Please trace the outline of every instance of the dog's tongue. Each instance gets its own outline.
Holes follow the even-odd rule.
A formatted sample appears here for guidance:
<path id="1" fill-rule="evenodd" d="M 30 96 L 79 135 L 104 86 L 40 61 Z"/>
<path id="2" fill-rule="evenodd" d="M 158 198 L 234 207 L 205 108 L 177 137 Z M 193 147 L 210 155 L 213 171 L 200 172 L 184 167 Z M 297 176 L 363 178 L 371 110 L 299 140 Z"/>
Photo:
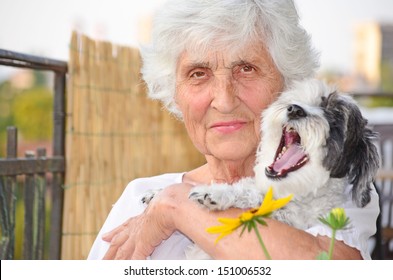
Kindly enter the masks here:
<path id="1" fill-rule="evenodd" d="M 275 161 L 272 167 L 273 167 L 274 171 L 278 172 L 289 169 L 296 165 L 296 164 L 302 160 L 305 155 L 301 146 L 297 144 L 291 144 L 287 149 L 285 153 L 279 159 Z"/>

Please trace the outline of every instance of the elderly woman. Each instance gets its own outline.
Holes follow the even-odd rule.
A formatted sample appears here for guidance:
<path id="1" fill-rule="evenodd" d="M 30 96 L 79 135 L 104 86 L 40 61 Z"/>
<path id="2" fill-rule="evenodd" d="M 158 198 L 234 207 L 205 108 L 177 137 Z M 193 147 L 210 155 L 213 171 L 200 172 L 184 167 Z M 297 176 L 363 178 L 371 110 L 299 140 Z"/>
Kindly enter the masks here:
<path id="1" fill-rule="evenodd" d="M 151 45 L 142 50 L 143 65 L 142 74 L 148 86 L 150 98 L 161 100 L 168 110 L 183 121 L 190 137 L 196 147 L 206 158 L 206 164 L 184 173 L 168 174 L 132 181 L 114 206 L 96 240 L 89 255 L 89 259 L 185 259 L 185 248 L 194 242 L 212 257 L 218 259 L 259 259 L 265 257 L 254 234 L 231 234 L 215 245 L 215 236 L 206 233 L 206 228 L 217 224 L 217 217 L 237 217 L 244 209 L 231 209 L 220 212 L 209 212 L 188 199 L 188 195 L 193 185 L 215 182 L 233 183 L 246 176 L 252 176 L 256 151 L 260 138 L 261 112 L 284 90 L 294 81 L 314 76 L 318 63 L 318 56 L 311 46 L 310 38 L 300 24 L 295 6 L 292 0 L 187 0 L 174 0 L 167 3 L 155 18 Z M 315 225 L 312 229 L 303 231 L 274 220 L 268 220 L 268 227 L 260 227 L 260 232 L 273 259 L 315 259 L 319 252 L 328 250 L 330 232 L 322 225 Z M 365 208 L 357 208 L 348 196 L 345 210 L 355 226 L 349 231 L 338 233 L 334 256 L 338 259 L 370 259 L 367 240 L 375 231 L 376 218 L 379 212 L 377 195 L 373 189 L 372 201 Z M 146 209 L 139 200 L 146 190 L 165 188 L 151 202 Z"/>

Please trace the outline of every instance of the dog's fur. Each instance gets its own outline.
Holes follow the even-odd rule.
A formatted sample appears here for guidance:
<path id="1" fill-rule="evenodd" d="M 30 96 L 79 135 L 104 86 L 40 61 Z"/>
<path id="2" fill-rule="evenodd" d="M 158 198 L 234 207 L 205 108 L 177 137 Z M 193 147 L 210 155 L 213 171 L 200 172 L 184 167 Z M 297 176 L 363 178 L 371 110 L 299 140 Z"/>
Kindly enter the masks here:
<path id="1" fill-rule="evenodd" d="M 287 206 L 273 213 L 272 217 L 300 229 L 306 229 L 318 223 L 318 218 L 328 213 L 332 208 L 341 206 L 345 200 L 345 186 L 352 184 L 352 199 L 358 207 L 364 207 L 370 200 L 370 187 L 379 165 L 378 153 L 372 141 L 376 138 L 376 134 L 370 130 L 358 107 L 350 97 L 330 90 L 323 82 L 314 79 L 294 83 L 292 89 L 282 93 L 278 99 L 262 113 L 261 143 L 257 151 L 257 159 L 254 169 L 256 178 L 245 178 L 232 185 L 224 184 L 215 184 L 207 186 L 198 186 L 192 189 L 189 198 L 211 210 L 224 210 L 231 207 L 246 208 L 259 206 L 268 188 L 272 186 L 275 199 L 293 194 L 293 198 Z M 287 146 L 288 155 L 279 154 L 284 139 L 296 142 Z M 202 258 L 203 254 L 194 248 L 189 258 Z M 150 194 L 144 198 L 147 203 L 151 198 Z M 296 165 L 293 171 L 286 171 Z"/>

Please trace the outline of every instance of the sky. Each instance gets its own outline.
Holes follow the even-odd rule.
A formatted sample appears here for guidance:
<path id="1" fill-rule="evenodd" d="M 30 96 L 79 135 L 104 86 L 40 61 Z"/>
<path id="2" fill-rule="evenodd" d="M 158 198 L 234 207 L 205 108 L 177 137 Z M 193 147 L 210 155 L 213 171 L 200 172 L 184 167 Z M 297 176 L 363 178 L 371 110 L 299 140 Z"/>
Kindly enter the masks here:
<path id="1" fill-rule="evenodd" d="M 68 46 L 72 30 L 77 29 L 94 38 L 107 40 L 120 45 L 138 46 L 138 22 L 154 12 L 166 0 L 24 0 L 0 0 L 0 48 L 30 54 L 41 55 L 56 59 L 68 60 Z M 295 0 L 300 16 L 302 25 L 311 34 L 314 46 L 321 52 L 321 69 L 349 72 L 353 69 L 354 29 L 358 22 L 378 21 L 393 24 L 393 0 Z M 9 72 L 5 67 L 0 67 L 0 79 Z"/>

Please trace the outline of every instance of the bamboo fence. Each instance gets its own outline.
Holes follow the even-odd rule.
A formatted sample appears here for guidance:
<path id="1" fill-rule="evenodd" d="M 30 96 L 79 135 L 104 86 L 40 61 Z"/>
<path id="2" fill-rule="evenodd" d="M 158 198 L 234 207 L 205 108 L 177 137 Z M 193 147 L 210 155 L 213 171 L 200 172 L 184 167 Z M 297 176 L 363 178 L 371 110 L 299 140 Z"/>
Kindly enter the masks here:
<path id="1" fill-rule="evenodd" d="M 165 111 L 158 102 L 152 101 L 146 97 L 145 88 L 140 79 L 139 71 L 141 62 L 138 50 L 101 41 L 96 41 L 74 32 L 70 44 L 69 74 L 67 88 L 66 161 L 66 174 L 62 246 L 62 259 L 85 259 L 96 236 L 111 208 L 122 192 L 129 181 L 135 178 L 155 175 L 168 172 L 185 171 L 202 164 L 205 160 L 195 149 L 189 140 L 182 123 L 176 120 Z"/>

